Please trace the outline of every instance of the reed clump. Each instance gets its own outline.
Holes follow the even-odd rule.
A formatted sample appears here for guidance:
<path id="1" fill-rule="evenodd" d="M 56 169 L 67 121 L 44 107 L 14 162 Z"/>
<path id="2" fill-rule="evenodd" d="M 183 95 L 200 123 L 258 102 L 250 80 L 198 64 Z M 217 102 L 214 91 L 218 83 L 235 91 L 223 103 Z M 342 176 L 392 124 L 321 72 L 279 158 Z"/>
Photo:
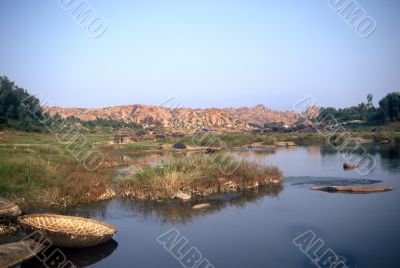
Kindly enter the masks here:
<path id="1" fill-rule="evenodd" d="M 122 181 L 120 186 L 121 194 L 125 196 L 129 196 L 140 199 L 149 199 L 156 200 L 173 198 L 177 192 L 182 192 L 187 193 L 193 196 L 205 196 L 217 193 L 246 190 L 262 187 L 269 185 L 280 185 L 282 182 L 282 173 L 277 167 L 264 165 L 249 161 L 236 159 L 222 155 L 213 155 L 195 154 L 172 158 L 158 167 L 145 166 L 138 170 L 137 173 L 130 178 Z"/>

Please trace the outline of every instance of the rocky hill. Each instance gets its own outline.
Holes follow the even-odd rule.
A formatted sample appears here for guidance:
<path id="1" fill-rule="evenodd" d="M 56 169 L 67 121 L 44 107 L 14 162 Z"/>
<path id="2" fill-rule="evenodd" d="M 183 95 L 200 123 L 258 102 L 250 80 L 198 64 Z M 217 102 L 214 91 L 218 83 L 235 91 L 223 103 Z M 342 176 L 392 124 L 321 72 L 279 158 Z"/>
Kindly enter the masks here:
<path id="1" fill-rule="evenodd" d="M 275 111 L 266 107 L 263 105 L 259 105 L 249 108 L 250 107 L 234 108 L 226 108 L 222 109 L 225 114 L 232 118 L 241 122 L 246 122 L 247 124 L 258 125 L 263 125 L 266 123 L 281 122 L 287 125 L 291 125 L 295 123 L 301 119 L 301 115 L 297 113 L 293 112 L 287 112 Z"/>
<path id="2" fill-rule="evenodd" d="M 173 109 L 158 106 L 140 105 L 128 105 L 124 106 L 120 106 L 100 108 L 73 108 L 51 107 L 46 107 L 45 111 L 52 115 L 58 114 L 63 117 L 74 116 L 86 121 L 93 120 L 97 118 L 101 118 L 105 119 L 110 118 L 127 122 L 132 122 L 139 123 L 145 126 L 159 126 L 179 129 L 180 128 L 190 129 L 207 128 L 230 129 L 247 129 L 252 124 L 262 125 L 269 122 L 281 122 L 288 125 L 292 125 L 302 119 L 303 115 L 293 112 L 286 112 L 274 111 L 262 105 L 258 105 L 252 108 L 227 108 L 219 109 L 215 108 L 203 109 L 181 108 Z"/>

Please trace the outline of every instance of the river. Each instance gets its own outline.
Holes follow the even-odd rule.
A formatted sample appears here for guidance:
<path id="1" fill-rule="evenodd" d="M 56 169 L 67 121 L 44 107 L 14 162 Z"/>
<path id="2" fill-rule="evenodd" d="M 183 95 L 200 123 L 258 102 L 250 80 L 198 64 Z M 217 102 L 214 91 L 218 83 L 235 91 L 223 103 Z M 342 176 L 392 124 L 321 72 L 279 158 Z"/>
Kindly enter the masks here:
<path id="1" fill-rule="evenodd" d="M 74 250 L 66 250 L 67 257 L 78 266 L 103 267 L 161 267 L 165 268 L 182 267 L 192 267 L 189 259 L 187 263 L 180 257 L 192 247 L 201 253 L 202 267 L 272 267 L 319 267 L 312 262 L 327 252 L 334 252 L 349 267 L 400 267 L 400 233 L 398 229 L 400 225 L 400 146 L 365 145 L 376 161 L 376 167 L 370 174 L 363 176 L 352 170 L 343 170 L 344 156 L 329 147 L 311 146 L 277 150 L 273 152 L 236 152 L 238 156 L 270 165 L 277 165 L 284 172 L 285 180 L 282 189 L 238 195 L 218 196 L 210 201 L 212 207 L 201 210 L 193 210 L 188 205 L 147 203 L 122 198 L 91 204 L 79 205 L 68 210 L 68 214 L 94 218 L 115 225 L 118 230 L 114 240 L 97 248 Z M 371 184 L 395 187 L 393 191 L 389 192 L 369 194 L 344 194 L 313 191 L 308 188 L 313 185 L 326 184 Z M 159 237 L 169 231 L 179 239 L 183 237 L 188 244 L 179 252 L 170 250 L 162 243 L 168 235 Z M 318 242 L 315 247 L 321 246 L 320 250 L 311 250 L 307 253 L 302 249 L 302 239 L 308 237 Z M 36 260 L 32 260 L 21 267 L 43 267 Z"/>

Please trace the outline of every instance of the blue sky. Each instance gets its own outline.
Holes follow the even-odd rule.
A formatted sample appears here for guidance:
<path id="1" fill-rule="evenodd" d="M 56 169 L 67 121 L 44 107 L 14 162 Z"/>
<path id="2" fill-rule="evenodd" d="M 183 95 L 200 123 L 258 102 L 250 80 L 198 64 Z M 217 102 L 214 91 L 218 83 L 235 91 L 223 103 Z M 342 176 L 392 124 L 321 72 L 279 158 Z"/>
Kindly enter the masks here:
<path id="1" fill-rule="evenodd" d="M 364 101 L 368 93 L 373 93 L 376 101 L 387 93 L 400 90 L 400 2 L 395 0 L 358 0 L 359 5 L 377 22 L 376 31 L 368 38 L 360 38 L 329 5 L 327 1 L 299 0 L 197 0 L 87 1 L 104 19 L 108 26 L 107 31 L 97 39 L 88 34 L 60 5 L 60 1 L 50 0 L 34 1 L 12 0 L 1 0 L 0 5 L 0 75 L 5 75 L 30 92 L 40 92 L 56 106 L 98 107 L 140 103 L 158 105 L 173 97 L 186 107 L 237 107 L 261 104 L 280 110 L 290 110 L 297 101 L 311 94 L 321 105 L 343 107 Z"/>

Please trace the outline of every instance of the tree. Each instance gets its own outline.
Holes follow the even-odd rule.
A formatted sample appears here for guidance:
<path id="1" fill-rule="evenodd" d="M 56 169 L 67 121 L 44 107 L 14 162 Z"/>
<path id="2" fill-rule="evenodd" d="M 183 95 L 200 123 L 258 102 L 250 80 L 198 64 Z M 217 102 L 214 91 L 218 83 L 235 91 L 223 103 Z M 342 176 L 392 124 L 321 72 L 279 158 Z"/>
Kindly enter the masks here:
<path id="1" fill-rule="evenodd" d="M 400 120 L 400 93 L 395 92 L 387 95 L 381 100 L 379 102 L 380 109 L 383 115 L 383 120 L 386 121 L 391 121 L 391 122 Z"/>
<path id="2" fill-rule="evenodd" d="M 5 76 L 0 76 L 0 124 L 4 125 L 8 127 L 12 127 L 20 130 L 35 131 L 39 130 L 43 128 L 38 120 L 43 118 L 42 109 L 40 105 L 40 101 L 35 97 L 31 95 L 25 90 L 17 86 Z"/>
<path id="3" fill-rule="evenodd" d="M 373 102 L 372 104 L 373 99 L 373 95 L 371 93 L 367 95 L 367 105 L 369 109 L 373 108 Z"/>

